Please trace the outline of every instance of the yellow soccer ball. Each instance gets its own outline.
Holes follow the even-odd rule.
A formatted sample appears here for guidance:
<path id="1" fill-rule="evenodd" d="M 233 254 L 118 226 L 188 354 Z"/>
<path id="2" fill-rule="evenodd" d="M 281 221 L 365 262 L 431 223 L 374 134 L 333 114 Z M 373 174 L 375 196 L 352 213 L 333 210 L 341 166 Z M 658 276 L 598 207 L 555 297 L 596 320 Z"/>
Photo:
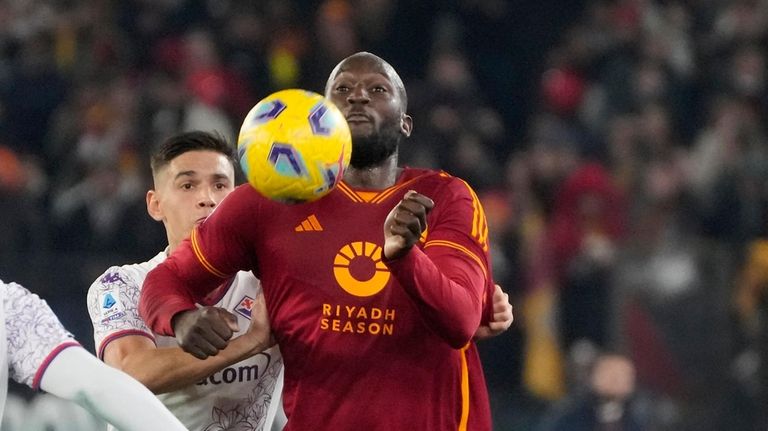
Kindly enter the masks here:
<path id="1" fill-rule="evenodd" d="M 241 166 L 249 183 L 262 195 L 273 200 L 289 203 L 296 203 L 316 200 L 330 192 L 339 182 L 349 164 L 352 148 L 350 131 L 344 116 L 333 103 L 316 93 L 298 89 L 277 91 L 258 102 L 247 115 L 241 127 L 238 139 L 238 155 Z"/>

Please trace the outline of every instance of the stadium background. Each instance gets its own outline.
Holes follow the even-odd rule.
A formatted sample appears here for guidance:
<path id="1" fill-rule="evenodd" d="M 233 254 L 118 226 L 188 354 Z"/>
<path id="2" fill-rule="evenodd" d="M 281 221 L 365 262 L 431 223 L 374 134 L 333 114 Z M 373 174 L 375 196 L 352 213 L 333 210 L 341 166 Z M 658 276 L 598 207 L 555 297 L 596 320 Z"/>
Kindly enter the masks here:
<path id="1" fill-rule="evenodd" d="M 3 280 L 20 282 L 46 298 L 66 326 L 91 350 L 93 346 L 84 295 L 94 278 L 110 265 L 145 260 L 164 246 L 164 231 L 145 214 L 144 195 L 150 180 L 147 155 L 165 136 L 186 129 L 216 129 L 233 138 L 244 114 L 260 98 L 279 88 L 298 87 L 320 91 L 334 63 L 355 50 L 369 50 L 390 61 L 406 81 L 415 134 L 402 147 L 403 162 L 442 168 L 469 181 L 480 194 L 489 217 L 496 279 L 510 294 L 517 318 L 510 332 L 481 344 L 497 430 L 532 430 L 561 413 L 571 401 L 585 398 L 589 365 L 602 352 L 619 352 L 631 360 L 638 374 L 629 409 L 648 430 L 746 430 L 766 428 L 765 309 L 760 292 L 768 280 L 766 181 L 768 174 L 766 47 L 768 4 L 765 0 L 617 0 L 613 1 L 395 0 L 210 0 L 11 0 L 0 3 L 0 273 Z M 33 404 L 37 398 L 15 385 L 12 391 Z M 66 429 L 63 407 L 55 429 Z"/>

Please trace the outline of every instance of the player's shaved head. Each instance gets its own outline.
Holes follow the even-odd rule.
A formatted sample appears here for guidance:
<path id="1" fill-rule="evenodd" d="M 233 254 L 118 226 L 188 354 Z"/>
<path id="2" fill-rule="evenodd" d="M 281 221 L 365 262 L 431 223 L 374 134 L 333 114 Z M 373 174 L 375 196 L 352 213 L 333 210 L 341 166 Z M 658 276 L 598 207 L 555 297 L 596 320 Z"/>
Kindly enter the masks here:
<path id="1" fill-rule="evenodd" d="M 407 94 L 402 80 L 399 75 L 391 65 L 383 59 L 369 52 L 357 52 L 342 60 L 332 71 L 326 84 L 325 90 L 326 96 L 330 92 L 333 81 L 339 74 L 354 67 L 367 67 L 374 71 L 386 76 L 396 89 L 402 108 L 402 112 L 407 112 Z"/>

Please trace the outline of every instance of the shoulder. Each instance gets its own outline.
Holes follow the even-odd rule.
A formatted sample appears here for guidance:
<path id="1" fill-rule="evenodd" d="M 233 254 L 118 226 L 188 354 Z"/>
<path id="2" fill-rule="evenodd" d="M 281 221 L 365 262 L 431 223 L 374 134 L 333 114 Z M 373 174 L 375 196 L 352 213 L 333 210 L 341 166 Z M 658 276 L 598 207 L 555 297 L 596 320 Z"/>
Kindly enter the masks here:
<path id="1" fill-rule="evenodd" d="M 3 298 L 0 306 L 4 310 L 0 314 L 4 316 L 7 334 L 23 332 L 34 326 L 36 321 L 54 321 L 58 323 L 57 319 L 50 308 L 45 301 L 36 294 L 19 284 L 11 282 L 12 283 L 2 283 Z"/>
<path id="2" fill-rule="evenodd" d="M 145 262 L 110 267 L 93 282 L 89 290 L 89 293 L 94 290 L 109 288 L 129 288 L 134 286 L 140 288 L 147 274 L 164 260 L 164 252 L 161 252 L 150 260 Z"/>
<path id="3" fill-rule="evenodd" d="M 452 175 L 441 170 L 437 176 L 439 180 L 444 187 L 450 191 L 455 194 L 470 196 L 476 196 L 474 191 L 472 187 L 463 179 Z"/>
<path id="4" fill-rule="evenodd" d="M 235 190 L 226 197 L 223 202 L 227 202 L 228 206 L 243 207 L 249 207 L 254 205 L 258 205 L 267 199 L 257 192 L 251 185 L 246 182 L 236 187 Z"/>
<path id="5" fill-rule="evenodd" d="M 19 284 L 12 282 L 8 283 L 0 282 L 2 286 L 3 292 L 3 300 L 12 303 L 20 300 L 21 299 L 28 298 L 33 299 L 38 297 L 27 289 Z"/>
<path id="6" fill-rule="evenodd" d="M 475 192 L 467 182 L 460 178 L 441 170 L 412 168 L 405 168 L 404 175 L 407 181 L 413 181 L 415 186 L 423 193 L 429 196 L 433 199 L 438 199 L 442 197 L 447 197 L 458 198 L 462 197 L 472 199 L 475 197 Z"/>
<path id="7" fill-rule="evenodd" d="M 6 326 L 18 328 L 15 330 L 27 330 L 34 322 L 51 320 L 58 323 L 58 320 L 44 299 L 21 285 L 16 283 L 2 283 L 4 293 L 3 304 L 6 313 Z M 8 331 L 13 332 L 10 328 Z"/>
<path id="8" fill-rule="evenodd" d="M 89 309 L 96 308 L 105 301 L 116 301 L 118 297 L 123 299 L 127 304 L 134 300 L 138 301 L 138 298 L 147 274 L 165 259 L 165 253 L 161 252 L 150 260 L 140 263 L 109 267 L 106 271 L 96 278 L 89 288 L 87 295 L 87 303 Z"/>
<path id="9" fill-rule="evenodd" d="M 13 313 L 37 313 L 44 308 L 48 308 L 47 303 L 35 293 L 29 290 L 23 286 L 17 283 L 12 282 L 10 283 L 2 283 L 3 291 L 3 299 L 5 309 Z"/>
<path id="10" fill-rule="evenodd" d="M 211 220 L 219 220 L 215 223 L 221 224 L 222 223 L 227 224 L 236 223 L 244 216 L 253 214 L 256 211 L 260 211 L 269 201 L 261 195 L 247 182 L 238 186 L 218 204 L 206 221 L 200 226 L 203 226 Z"/>

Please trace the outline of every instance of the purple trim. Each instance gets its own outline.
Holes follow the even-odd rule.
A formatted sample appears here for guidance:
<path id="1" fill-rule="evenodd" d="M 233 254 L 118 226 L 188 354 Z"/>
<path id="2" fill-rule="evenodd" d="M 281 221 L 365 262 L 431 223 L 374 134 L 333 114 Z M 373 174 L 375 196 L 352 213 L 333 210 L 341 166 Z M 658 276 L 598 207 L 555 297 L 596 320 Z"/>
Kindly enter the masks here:
<path id="1" fill-rule="evenodd" d="M 70 347 L 81 347 L 80 343 L 76 341 L 67 341 L 60 344 L 51 351 L 46 357 L 37 371 L 34 377 L 32 385 L 32 390 L 39 390 L 40 382 L 45 372 L 50 364 L 60 352 Z"/>

